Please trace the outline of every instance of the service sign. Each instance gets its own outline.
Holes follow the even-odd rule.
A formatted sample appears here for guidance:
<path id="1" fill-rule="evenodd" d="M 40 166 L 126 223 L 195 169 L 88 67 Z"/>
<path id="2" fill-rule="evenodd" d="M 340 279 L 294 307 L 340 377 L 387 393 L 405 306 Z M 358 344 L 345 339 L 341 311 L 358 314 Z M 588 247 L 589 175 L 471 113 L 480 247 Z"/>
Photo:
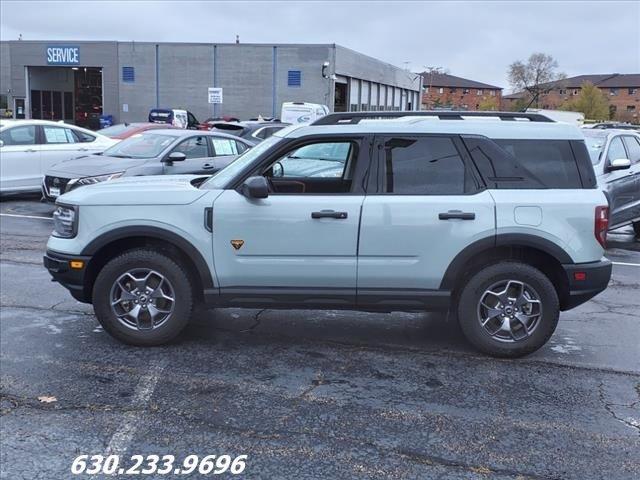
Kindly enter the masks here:
<path id="1" fill-rule="evenodd" d="M 80 47 L 76 46 L 48 46 L 46 49 L 46 59 L 48 65 L 80 65 Z"/>

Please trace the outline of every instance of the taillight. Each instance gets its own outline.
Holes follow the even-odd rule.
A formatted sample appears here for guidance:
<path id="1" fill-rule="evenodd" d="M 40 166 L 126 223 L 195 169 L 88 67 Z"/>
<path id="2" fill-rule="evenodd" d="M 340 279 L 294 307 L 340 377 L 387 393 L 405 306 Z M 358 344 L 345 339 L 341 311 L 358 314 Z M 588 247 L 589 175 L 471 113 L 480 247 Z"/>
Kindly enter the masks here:
<path id="1" fill-rule="evenodd" d="M 597 206 L 595 210 L 594 232 L 597 240 L 602 246 L 602 247 L 606 249 L 606 236 L 609 224 L 609 206 Z"/>

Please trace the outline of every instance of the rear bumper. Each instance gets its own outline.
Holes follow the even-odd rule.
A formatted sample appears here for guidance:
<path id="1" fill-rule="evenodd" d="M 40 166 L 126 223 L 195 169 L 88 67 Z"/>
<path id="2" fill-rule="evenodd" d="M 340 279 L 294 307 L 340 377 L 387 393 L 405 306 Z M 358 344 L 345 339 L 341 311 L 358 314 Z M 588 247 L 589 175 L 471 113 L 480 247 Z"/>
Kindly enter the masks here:
<path id="1" fill-rule="evenodd" d="M 609 260 L 603 257 L 603 259 L 597 262 L 577 264 L 563 265 L 565 271 L 567 276 L 569 288 L 569 294 L 567 298 L 561 306 L 561 310 L 568 310 L 584 303 L 605 290 L 611 278 L 612 264 Z"/>
<path id="2" fill-rule="evenodd" d="M 84 303 L 91 303 L 91 294 L 85 286 L 85 279 L 86 273 L 91 257 L 87 256 L 71 255 L 47 250 L 43 258 L 44 265 L 52 276 L 54 281 L 56 281 L 69 290 L 72 296 L 77 300 Z M 85 266 L 81 269 L 72 269 L 70 265 L 70 260 L 82 260 Z"/>

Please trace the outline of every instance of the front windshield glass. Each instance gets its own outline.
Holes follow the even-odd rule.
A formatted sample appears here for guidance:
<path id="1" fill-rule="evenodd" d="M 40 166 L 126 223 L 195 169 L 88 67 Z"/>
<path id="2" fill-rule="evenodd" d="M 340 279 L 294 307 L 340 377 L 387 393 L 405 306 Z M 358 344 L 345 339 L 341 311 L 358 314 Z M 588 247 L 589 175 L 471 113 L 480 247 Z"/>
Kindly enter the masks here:
<path id="1" fill-rule="evenodd" d="M 145 132 L 141 134 L 135 135 L 118 143 L 104 151 L 103 155 L 118 158 L 151 159 L 159 156 L 176 138 L 176 136 Z"/>
<path id="2" fill-rule="evenodd" d="M 229 181 L 247 167 L 258 157 L 264 152 L 280 141 L 283 137 L 275 136 L 271 136 L 254 147 L 248 150 L 237 158 L 236 160 L 221 170 L 204 183 L 202 184 L 202 188 L 211 189 L 221 189 L 225 188 Z"/>
<path id="3" fill-rule="evenodd" d="M 602 151 L 606 142 L 607 136 L 606 132 L 589 132 L 585 134 L 585 142 L 593 165 L 598 165 Z"/>

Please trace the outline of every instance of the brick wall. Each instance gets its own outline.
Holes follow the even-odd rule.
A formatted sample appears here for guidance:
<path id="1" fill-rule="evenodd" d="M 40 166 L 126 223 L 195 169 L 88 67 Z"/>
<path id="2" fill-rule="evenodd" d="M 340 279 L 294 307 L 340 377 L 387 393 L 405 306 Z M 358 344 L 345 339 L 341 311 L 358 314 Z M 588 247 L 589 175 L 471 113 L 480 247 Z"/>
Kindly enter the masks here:
<path id="1" fill-rule="evenodd" d="M 500 110 L 502 101 L 501 90 L 495 89 L 459 88 L 432 86 L 425 88 L 422 98 L 422 109 L 431 109 L 439 107 L 450 107 L 454 109 L 467 110 L 477 110 L 483 101 L 491 100 L 496 102 L 496 109 Z"/>

